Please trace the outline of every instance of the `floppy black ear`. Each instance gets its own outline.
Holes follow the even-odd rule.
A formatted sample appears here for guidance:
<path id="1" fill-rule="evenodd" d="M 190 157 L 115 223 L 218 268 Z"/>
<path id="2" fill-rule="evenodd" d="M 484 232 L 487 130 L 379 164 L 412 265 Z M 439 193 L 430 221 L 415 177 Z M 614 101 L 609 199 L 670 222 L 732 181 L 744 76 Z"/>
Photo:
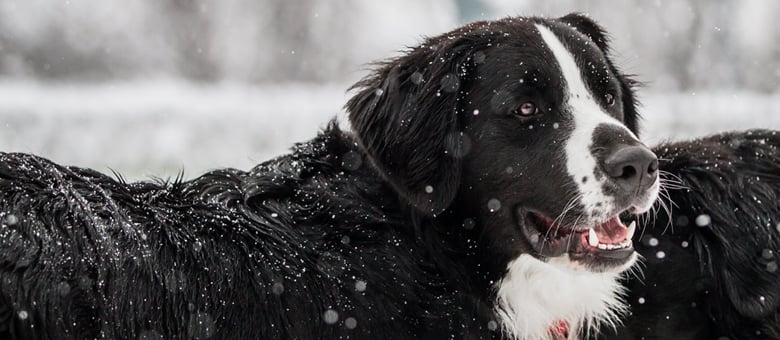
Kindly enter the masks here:
<path id="1" fill-rule="evenodd" d="M 635 89 L 640 84 L 629 76 L 622 73 L 611 60 L 610 40 L 604 29 L 590 17 L 580 13 L 572 13 L 558 19 L 567 24 L 588 37 L 602 50 L 613 73 L 616 74 L 621 85 L 622 98 L 622 102 L 624 110 L 624 124 L 633 132 L 637 135 L 639 134 L 639 128 L 638 124 L 640 119 L 637 108 L 638 103 L 635 94 Z"/>
<path id="2" fill-rule="evenodd" d="M 348 102 L 346 106 L 354 133 L 376 167 L 399 194 L 420 211 L 435 215 L 447 208 L 454 198 L 460 182 L 461 169 L 459 157 L 462 149 L 459 118 L 460 100 L 464 94 L 466 84 L 475 59 L 478 63 L 485 55 L 475 54 L 477 36 L 469 37 L 466 33 L 430 39 L 401 57 L 383 63 L 371 74 L 353 86 L 358 92 Z"/>
<path id="3" fill-rule="evenodd" d="M 604 29 L 592 19 L 584 14 L 575 12 L 560 18 L 559 20 L 571 26 L 581 33 L 587 36 L 606 54 L 609 50 L 609 39 Z"/>

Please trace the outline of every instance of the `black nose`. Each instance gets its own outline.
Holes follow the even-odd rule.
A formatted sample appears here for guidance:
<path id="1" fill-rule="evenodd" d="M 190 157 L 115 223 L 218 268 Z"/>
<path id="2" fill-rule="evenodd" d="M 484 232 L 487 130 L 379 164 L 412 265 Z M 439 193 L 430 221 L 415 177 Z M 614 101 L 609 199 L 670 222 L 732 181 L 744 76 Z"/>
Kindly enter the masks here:
<path id="1" fill-rule="evenodd" d="M 604 166 L 606 172 L 613 180 L 616 183 L 625 190 L 632 192 L 646 189 L 653 184 L 657 177 L 658 167 L 658 163 L 657 156 L 647 148 L 642 146 L 627 146 L 617 150 L 606 158 Z"/>

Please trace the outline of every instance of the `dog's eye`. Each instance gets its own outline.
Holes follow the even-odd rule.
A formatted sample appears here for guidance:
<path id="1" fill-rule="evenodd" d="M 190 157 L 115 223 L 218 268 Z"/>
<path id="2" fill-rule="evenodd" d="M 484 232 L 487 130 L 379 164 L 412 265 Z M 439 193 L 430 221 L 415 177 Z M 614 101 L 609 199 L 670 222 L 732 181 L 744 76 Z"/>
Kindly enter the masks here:
<path id="1" fill-rule="evenodd" d="M 513 111 L 514 114 L 527 117 L 532 116 L 539 113 L 539 109 L 534 102 L 524 102 Z"/>
<path id="2" fill-rule="evenodd" d="M 605 100 L 607 105 L 610 106 L 614 105 L 615 103 L 615 99 L 613 94 L 608 93 L 606 94 L 605 95 Z"/>

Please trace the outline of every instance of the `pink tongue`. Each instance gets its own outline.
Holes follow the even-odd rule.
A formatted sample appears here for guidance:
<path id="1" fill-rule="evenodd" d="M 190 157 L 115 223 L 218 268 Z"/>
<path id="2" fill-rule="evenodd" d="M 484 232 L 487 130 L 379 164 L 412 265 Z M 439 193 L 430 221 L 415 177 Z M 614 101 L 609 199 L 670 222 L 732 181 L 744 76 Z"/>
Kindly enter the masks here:
<path id="1" fill-rule="evenodd" d="M 620 243 L 626 240 L 627 233 L 628 229 L 616 216 L 608 221 L 602 224 L 595 227 L 594 230 L 598 237 L 600 243 L 609 244 L 615 244 Z"/>

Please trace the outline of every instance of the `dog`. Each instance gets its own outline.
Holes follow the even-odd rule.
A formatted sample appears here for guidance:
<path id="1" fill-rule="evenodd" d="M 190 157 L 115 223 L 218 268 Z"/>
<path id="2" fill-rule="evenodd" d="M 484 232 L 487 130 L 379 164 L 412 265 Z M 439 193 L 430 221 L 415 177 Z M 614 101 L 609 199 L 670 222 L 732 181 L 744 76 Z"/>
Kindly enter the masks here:
<path id="1" fill-rule="evenodd" d="M 612 62 L 608 40 L 602 28 L 584 15 L 572 14 L 559 18 L 519 17 L 477 22 L 426 40 L 400 56 L 377 65 L 373 72 L 354 86 L 355 95 L 347 102 L 348 124 L 329 124 L 317 137 L 296 145 L 291 152 L 247 170 L 226 169 L 213 171 L 191 180 L 129 182 L 88 169 L 59 165 L 31 154 L 9 153 L 0 154 L 0 333 L 7 339 L 175 338 L 214 339 L 439 339 L 448 338 L 575 339 L 594 336 L 601 327 L 615 328 L 629 308 L 620 279 L 638 259 L 631 240 L 637 224 L 621 220 L 647 212 L 657 200 L 659 164 L 656 155 L 637 138 L 638 117 L 634 95 L 635 83 Z"/>
<path id="2" fill-rule="evenodd" d="M 666 208 L 647 216 L 648 226 L 634 238 L 635 249 L 645 258 L 642 274 L 626 280 L 631 311 L 617 331 L 605 330 L 608 339 L 780 339 L 780 274 L 778 256 L 780 243 L 780 131 L 752 130 L 745 132 L 724 133 L 692 141 L 662 144 L 654 148 L 660 160 Z"/>

